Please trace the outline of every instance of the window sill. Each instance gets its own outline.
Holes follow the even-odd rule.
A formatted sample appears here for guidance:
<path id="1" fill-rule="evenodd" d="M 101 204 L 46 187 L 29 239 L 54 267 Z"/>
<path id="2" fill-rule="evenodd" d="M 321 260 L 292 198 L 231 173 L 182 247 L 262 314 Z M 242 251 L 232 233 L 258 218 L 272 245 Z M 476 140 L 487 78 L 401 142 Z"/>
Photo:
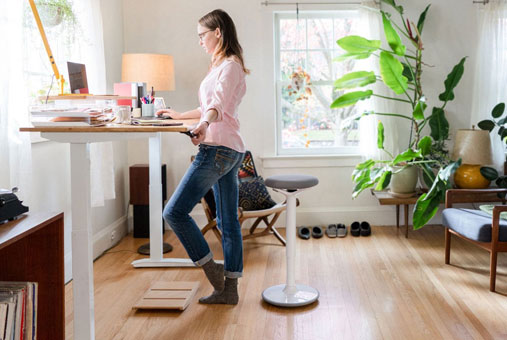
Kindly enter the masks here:
<path id="1" fill-rule="evenodd" d="M 355 154 L 349 155 L 309 155 L 287 156 L 266 156 L 260 157 L 264 168 L 316 168 L 331 167 L 335 168 L 340 167 L 354 167 L 362 161 L 362 156 Z"/>

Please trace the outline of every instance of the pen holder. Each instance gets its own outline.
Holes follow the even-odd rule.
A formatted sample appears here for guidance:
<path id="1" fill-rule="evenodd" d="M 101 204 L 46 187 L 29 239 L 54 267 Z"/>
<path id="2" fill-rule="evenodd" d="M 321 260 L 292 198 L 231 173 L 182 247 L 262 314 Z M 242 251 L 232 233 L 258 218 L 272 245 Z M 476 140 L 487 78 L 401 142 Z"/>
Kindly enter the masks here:
<path id="1" fill-rule="evenodd" d="M 154 116 L 154 104 L 148 104 L 142 103 L 142 117 L 150 117 Z"/>

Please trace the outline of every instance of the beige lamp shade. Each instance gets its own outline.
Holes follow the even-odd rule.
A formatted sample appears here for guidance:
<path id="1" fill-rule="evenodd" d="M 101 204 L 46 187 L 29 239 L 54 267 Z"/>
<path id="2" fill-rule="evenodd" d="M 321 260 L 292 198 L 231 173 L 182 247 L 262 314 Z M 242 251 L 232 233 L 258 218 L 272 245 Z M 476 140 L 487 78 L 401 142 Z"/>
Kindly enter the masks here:
<path id="1" fill-rule="evenodd" d="M 155 91 L 173 91 L 175 88 L 173 57 L 169 55 L 157 54 L 123 54 L 122 59 L 122 82 L 143 82 L 147 83 L 147 88 L 150 89 L 153 87 Z"/>
<path id="2" fill-rule="evenodd" d="M 462 159 L 462 164 L 479 165 L 487 165 L 493 163 L 491 145 L 489 133 L 487 130 L 464 129 L 457 131 L 453 151 L 453 159 L 456 160 L 460 158 Z"/>

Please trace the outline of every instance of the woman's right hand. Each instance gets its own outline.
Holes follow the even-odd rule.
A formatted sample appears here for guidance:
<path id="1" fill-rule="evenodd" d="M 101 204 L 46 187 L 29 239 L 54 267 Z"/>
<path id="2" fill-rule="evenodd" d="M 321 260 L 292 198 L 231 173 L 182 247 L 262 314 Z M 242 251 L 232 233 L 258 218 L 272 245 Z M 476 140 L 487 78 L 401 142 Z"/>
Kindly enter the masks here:
<path id="1" fill-rule="evenodd" d="M 181 113 L 171 109 L 161 109 L 156 112 L 156 116 L 163 117 L 169 117 L 173 119 L 180 119 Z"/>

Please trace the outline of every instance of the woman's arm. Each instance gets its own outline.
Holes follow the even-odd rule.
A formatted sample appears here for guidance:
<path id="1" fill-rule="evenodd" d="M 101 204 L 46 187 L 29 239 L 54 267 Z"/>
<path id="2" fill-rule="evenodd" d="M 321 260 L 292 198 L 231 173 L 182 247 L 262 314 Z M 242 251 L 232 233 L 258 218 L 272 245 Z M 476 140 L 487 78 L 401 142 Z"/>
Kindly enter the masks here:
<path id="1" fill-rule="evenodd" d="M 214 109 L 209 109 L 204 115 L 204 116 L 198 125 L 191 131 L 194 135 L 195 137 L 191 139 L 192 143 L 195 145 L 197 145 L 205 139 L 206 135 L 207 128 L 209 127 L 210 123 L 218 119 L 218 112 Z"/>
<path id="2" fill-rule="evenodd" d="M 166 109 L 158 110 L 156 113 L 157 116 L 167 117 L 168 116 L 173 119 L 185 119 L 200 118 L 201 116 L 201 112 L 199 108 L 196 109 L 187 111 L 182 113 L 175 111 L 171 109 Z"/>

